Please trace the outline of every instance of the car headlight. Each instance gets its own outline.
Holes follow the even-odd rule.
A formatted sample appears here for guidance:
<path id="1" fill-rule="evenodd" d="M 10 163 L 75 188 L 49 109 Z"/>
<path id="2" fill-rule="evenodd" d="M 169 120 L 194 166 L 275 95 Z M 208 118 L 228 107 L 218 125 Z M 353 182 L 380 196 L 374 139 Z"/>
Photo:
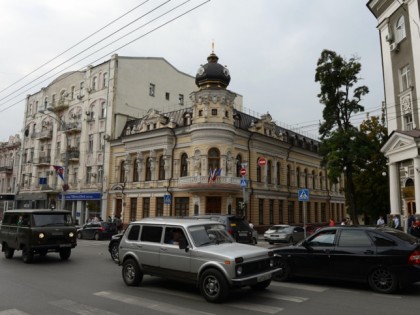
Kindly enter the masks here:
<path id="1" fill-rule="evenodd" d="M 43 239 L 45 237 L 44 233 L 39 233 L 38 237 L 41 239 Z"/>
<path id="2" fill-rule="evenodd" d="M 242 274 L 243 270 L 242 266 L 238 266 L 236 270 L 236 272 L 237 276 L 243 275 Z"/>
<path id="3" fill-rule="evenodd" d="M 74 237 L 74 233 L 72 232 L 70 232 L 69 234 L 69 238 L 70 236 L 71 238 Z"/>

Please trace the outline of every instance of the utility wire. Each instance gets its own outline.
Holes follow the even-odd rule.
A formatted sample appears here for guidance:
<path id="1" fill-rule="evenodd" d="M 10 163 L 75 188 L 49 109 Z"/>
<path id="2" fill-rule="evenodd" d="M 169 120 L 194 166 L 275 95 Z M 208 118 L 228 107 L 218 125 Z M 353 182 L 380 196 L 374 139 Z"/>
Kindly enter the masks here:
<path id="1" fill-rule="evenodd" d="M 184 12 L 162 24 L 145 33 L 138 37 L 115 49 L 108 53 L 91 62 L 95 62 L 103 58 L 108 56 L 112 53 L 131 44 L 136 41 L 146 36 L 168 24 L 197 9 L 203 5 L 211 1 L 212 0 L 206 0 L 198 5 Z M 80 62 L 98 52 L 109 46 L 122 38 L 134 32 L 135 30 L 131 32 L 118 39 L 112 43 L 105 46 L 87 56 L 83 58 L 63 69 L 59 72 L 53 75 L 38 83 L 37 85 L 46 81 L 56 76 L 60 73 L 69 68 Z M 171 12 L 177 8 L 192 0 L 188 0 L 183 3 L 166 12 L 154 19 L 143 25 L 138 28 L 140 28 L 146 25 Z M 0 110 L 2 112 L 18 104 L 25 100 L 23 99 L 12 104 L 5 108 Z M 35 86 L 31 86 L 31 87 L 24 91 L 25 92 L 30 90 Z M 61 80 L 65 79 L 67 76 L 59 79 Z M 1 104 L 1 106 L 6 104 Z M 48 73 L 52 71 L 46 72 Z"/>
<path id="2" fill-rule="evenodd" d="M 142 3 L 131 9 L 125 13 L 104 26 L 99 29 L 78 42 L 59 54 L 53 58 L 42 64 L 32 71 L 8 86 L 1 90 L 0 89 L 0 93 L 1 93 L 7 90 L 29 76 L 60 57 L 71 50 L 87 40 L 113 24 L 138 8 L 142 6 L 146 3 L 150 1 L 151 0 L 147 0 Z"/>

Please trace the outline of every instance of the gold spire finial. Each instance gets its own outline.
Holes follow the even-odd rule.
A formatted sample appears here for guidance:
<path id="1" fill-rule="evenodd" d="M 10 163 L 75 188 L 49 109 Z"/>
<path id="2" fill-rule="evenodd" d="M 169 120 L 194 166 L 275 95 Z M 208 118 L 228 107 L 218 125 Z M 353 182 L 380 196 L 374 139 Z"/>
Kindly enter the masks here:
<path id="1" fill-rule="evenodd" d="M 214 38 L 212 41 L 212 53 L 214 53 Z"/>

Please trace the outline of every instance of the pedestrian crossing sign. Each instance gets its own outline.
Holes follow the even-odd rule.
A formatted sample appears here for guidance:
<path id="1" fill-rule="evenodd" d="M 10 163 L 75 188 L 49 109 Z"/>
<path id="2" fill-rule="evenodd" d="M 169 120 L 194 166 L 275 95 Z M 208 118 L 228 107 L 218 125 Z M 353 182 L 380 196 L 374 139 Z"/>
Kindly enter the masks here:
<path id="1" fill-rule="evenodd" d="M 309 189 L 299 189 L 298 192 L 298 200 L 301 201 L 309 201 Z"/>

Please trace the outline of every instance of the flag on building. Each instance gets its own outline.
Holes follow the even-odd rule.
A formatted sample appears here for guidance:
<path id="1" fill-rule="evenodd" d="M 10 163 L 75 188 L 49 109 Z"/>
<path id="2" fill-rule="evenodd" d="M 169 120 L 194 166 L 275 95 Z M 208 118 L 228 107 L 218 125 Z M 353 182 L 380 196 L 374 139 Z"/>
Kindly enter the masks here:
<path id="1" fill-rule="evenodd" d="M 221 175 L 221 171 L 222 169 L 215 168 L 213 171 L 210 167 L 209 174 L 208 182 L 210 183 L 214 183 L 216 181 L 217 177 Z"/>
<path id="2" fill-rule="evenodd" d="M 57 175 L 64 181 L 64 168 L 62 166 L 52 165 L 52 166 L 54 169 Z"/>

